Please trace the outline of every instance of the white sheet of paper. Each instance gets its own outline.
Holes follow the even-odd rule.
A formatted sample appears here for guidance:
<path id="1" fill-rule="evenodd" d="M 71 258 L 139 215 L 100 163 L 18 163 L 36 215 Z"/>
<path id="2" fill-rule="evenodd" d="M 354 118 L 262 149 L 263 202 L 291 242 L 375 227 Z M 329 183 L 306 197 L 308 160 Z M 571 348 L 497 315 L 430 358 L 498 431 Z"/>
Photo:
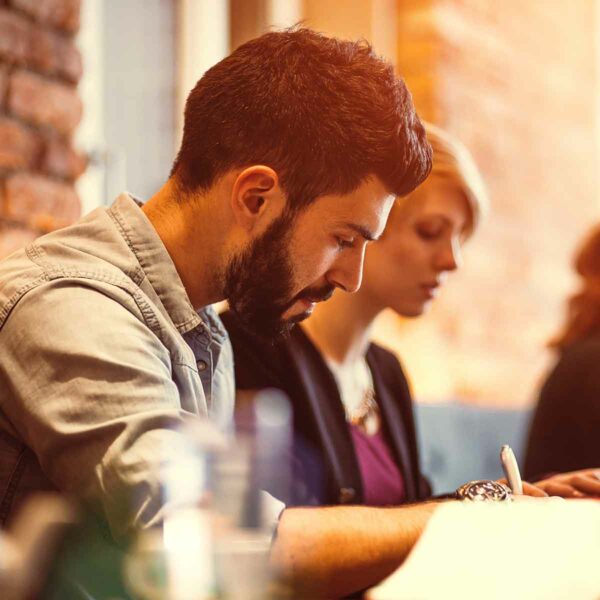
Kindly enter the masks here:
<path id="1" fill-rule="evenodd" d="M 494 600 L 498 599 L 557 600 L 600 600 L 600 500 L 565 500 L 552 498 L 543 500 L 529 499 L 508 504 L 480 504 L 454 502 L 442 505 L 434 514 L 419 541 L 403 565 L 389 577 L 367 593 L 368 600 L 404 600 L 461 599 Z"/>

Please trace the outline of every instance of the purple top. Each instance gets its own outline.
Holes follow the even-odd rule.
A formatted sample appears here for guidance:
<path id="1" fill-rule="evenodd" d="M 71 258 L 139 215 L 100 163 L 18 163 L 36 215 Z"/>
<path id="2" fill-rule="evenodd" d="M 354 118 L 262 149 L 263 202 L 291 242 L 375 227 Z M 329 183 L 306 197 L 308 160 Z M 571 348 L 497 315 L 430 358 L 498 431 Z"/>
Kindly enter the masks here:
<path id="1" fill-rule="evenodd" d="M 369 436 L 354 425 L 349 425 L 363 483 L 364 505 L 377 506 L 396 505 L 404 502 L 405 496 L 403 477 L 397 465 L 392 456 L 389 446 L 385 440 L 381 428 L 374 436 Z"/>

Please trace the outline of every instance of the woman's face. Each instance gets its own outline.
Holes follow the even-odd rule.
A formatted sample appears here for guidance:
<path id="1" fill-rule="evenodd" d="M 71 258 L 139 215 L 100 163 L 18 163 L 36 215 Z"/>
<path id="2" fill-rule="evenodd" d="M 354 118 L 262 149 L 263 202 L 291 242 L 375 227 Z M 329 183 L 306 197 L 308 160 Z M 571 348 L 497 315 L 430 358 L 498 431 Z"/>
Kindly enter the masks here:
<path id="1" fill-rule="evenodd" d="M 408 197 L 397 201 L 390 215 L 385 232 L 381 239 L 369 247 L 365 259 L 364 275 L 361 293 L 379 308 L 390 308 L 402 316 L 413 317 L 421 315 L 436 296 L 448 273 L 458 268 L 461 263 L 460 249 L 465 237 L 465 230 L 470 220 L 470 209 L 464 194 L 448 180 L 432 176 L 414 193 Z"/>

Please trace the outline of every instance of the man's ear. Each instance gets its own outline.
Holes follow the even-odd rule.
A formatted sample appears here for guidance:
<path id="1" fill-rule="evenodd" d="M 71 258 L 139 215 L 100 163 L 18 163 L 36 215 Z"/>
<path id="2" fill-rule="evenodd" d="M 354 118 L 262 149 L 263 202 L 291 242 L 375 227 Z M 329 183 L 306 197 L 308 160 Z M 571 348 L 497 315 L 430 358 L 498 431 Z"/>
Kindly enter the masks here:
<path id="1" fill-rule="evenodd" d="M 279 185 L 279 180 L 276 172 L 268 166 L 256 165 L 242 170 L 234 181 L 231 196 L 231 206 L 234 217 L 239 224 L 249 231 L 265 221 L 265 217 L 270 216 L 269 220 L 276 217 L 282 211 L 285 200 L 283 193 Z"/>

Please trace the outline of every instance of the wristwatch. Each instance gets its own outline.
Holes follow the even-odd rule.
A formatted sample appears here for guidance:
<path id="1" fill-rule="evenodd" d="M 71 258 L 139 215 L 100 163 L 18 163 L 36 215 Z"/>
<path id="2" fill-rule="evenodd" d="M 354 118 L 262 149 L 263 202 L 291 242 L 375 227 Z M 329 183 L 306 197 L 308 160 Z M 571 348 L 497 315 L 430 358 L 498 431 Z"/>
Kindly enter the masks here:
<path id="1" fill-rule="evenodd" d="M 477 480 L 466 483 L 458 488 L 455 493 L 455 498 L 461 500 L 477 502 L 485 501 L 498 502 L 509 502 L 513 500 L 513 495 L 511 489 L 504 484 L 489 480 Z"/>

